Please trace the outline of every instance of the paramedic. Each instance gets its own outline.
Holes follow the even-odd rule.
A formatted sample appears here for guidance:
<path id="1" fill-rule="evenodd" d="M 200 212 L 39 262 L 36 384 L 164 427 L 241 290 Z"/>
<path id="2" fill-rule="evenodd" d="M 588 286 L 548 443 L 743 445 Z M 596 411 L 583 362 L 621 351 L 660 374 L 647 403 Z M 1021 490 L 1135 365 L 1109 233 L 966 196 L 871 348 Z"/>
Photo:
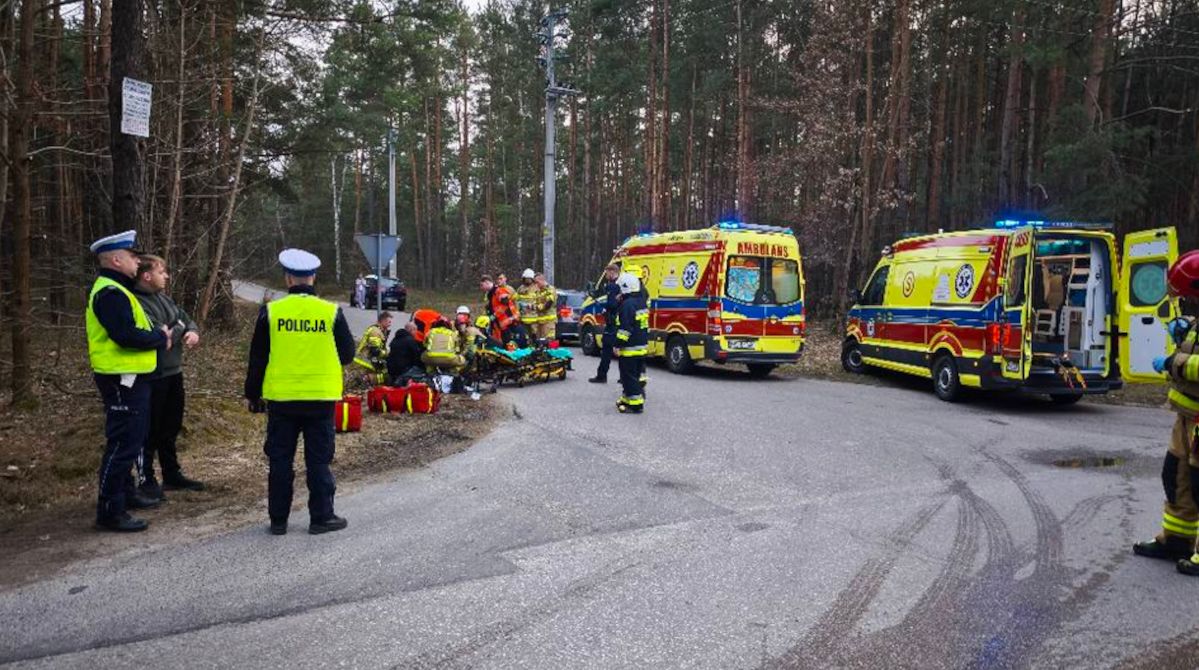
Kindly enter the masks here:
<path id="1" fill-rule="evenodd" d="M 355 341 L 340 307 L 316 296 L 313 285 L 320 258 L 302 249 L 284 249 L 277 258 L 284 270 L 289 295 L 261 307 L 252 338 L 244 394 L 251 412 L 268 414 L 264 451 L 269 461 L 268 504 L 271 534 L 286 535 L 293 494 L 295 454 L 299 437 L 303 435 L 311 535 L 344 529 L 348 522 L 334 513 L 335 480 L 330 467 L 335 451 L 333 407 L 343 394 L 343 367 L 354 359 Z"/>
<path id="2" fill-rule="evenodd" d="M 1199 531 L 1199 436 L 1195 420 L 1199 414 L 1199 331 L 1194 320 L 1179 318 L 1168 324 L 1168 329 L 1177 346 L 1172 356 L 1154 359 L 1154 370 L 1166 373 L 1169 385 L 1168 399 L 1171 407 L 1177 414 L 1169 448 L 1163 465 L 1162 476 L 1166 499 L 1164 506 L 1161 531 L 1154 539 L 1133 545 L 1134 553 L 1143 556 L 1177 561 L 1178 572 L 1199 577 L 1199 547 L 1196 542 Z M 1199 298 L 1199 250 L 1193 250 L 1181 256 L 1168 271 L 1167 280 L 1171 294 L 1188 299 Z"/>
<path id="3" fill-rule="evenodd" d="M 480 288 L 485 294 L 485 304 L 489 315 L 493 317 L 492 322 L 492 336 L 506 344 L 513 343 L 518 347 L 525 347 L 527 342 L 525 330 L 520 322 L 520 315 L 510 287 L 505 284 L 497 284 L 488 276 L 484 276 L 480 283 Z"/>

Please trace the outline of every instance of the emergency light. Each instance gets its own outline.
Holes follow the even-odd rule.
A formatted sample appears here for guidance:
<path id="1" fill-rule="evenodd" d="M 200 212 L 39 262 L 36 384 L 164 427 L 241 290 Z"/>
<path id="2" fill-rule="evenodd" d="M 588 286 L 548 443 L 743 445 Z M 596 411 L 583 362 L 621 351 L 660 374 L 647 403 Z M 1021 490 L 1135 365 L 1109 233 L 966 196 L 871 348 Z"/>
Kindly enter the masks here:
<path id="1" fill-rule="evenodd" d="M 718 223 L 715 227 L 721 230 L 742 230 L 769 233 L 776 233 L 794 235 L 793 229 L 789 227 L 774 226 L 759 224 L 749 224 L 736 221 L 723 221 Z"/>
<path id="2" fill-rule="evenodd" d="M 1069 229 L 1082 230 L 1113 230 L 1114 224 L 1110 222 L 1088 222 L 1066 221 L 1032 220 L 1005 219 L 995 221 L 994 227 L 1000 229 L 1009 229 L 1029 227 L 1039 230 Z"/>

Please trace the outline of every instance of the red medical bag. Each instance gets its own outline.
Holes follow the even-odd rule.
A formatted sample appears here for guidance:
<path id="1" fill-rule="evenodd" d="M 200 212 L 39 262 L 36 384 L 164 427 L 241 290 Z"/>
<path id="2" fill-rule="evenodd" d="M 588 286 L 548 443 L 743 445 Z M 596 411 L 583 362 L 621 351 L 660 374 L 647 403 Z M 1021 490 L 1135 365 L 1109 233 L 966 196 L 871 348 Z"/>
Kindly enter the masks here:
<path id="1" fill-rule="evenodd" d="M 440 393 L 426 384 L 420 383 L 412 383 L 403 389 L 407 393 L 404 405 L 405 411 L 412 414 L 427 414 L 437 412 L 440 402 Z"/>
<path id="2" fill-rule="evenodd" d="M 357 432 L 361 430 L 362 422 L 362 397 L 357 395 L 346 395 L 343 399 L 335 403 L 334 419 L 336 432 Z"/>
<path id="3" fill-rule="evenodd" d="M 368 408 L 371 412 L 380 413 L 390 412 L 395 413 L 405 411 L 405 400 L 407 393 L 407 389 L 387 386 L 377 386 L 369 390 L 367 400 Z"/>

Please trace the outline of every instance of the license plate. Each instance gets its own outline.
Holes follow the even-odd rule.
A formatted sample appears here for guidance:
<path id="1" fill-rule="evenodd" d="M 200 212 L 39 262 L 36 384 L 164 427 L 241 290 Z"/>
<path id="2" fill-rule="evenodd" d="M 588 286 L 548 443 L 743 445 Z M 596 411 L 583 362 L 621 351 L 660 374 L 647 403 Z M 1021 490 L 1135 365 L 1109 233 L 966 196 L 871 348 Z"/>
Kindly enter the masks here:
<path id="1" fill-rule="evenodd" d="M 730 350 L 751 350 L 755 349 L 756 343 L 754 340 L 728 340 L 728 346 Z"/>

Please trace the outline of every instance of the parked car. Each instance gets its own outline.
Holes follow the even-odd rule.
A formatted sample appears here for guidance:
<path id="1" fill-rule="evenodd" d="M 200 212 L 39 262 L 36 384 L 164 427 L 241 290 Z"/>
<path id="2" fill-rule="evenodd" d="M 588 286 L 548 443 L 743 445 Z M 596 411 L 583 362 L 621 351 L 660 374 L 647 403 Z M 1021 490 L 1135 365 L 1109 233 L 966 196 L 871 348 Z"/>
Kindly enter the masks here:
<path id="1" fill-rule="evenodd" d="M 382 309 L 402 311 L 406 310 L 407 290 L 403 282 L 391 277 L 383 277 L 382 282 Z M 380 282 L 379 278 L 375 275 L 365 275 L 366 286 L 365 309 L 375 309 L 378 292 L 377 288 Z M 351 288 L 350 303 L 354 304 L 354 292 Z"/>
<path id="2" fill-rule="evenodd" d="M 557 290 L 557 319 L 555 331 L 555 338 L 561 341 L 579 341 L 579 323 L 580 311 L 587 294 L 580 291 L 566 290 Z"/>

